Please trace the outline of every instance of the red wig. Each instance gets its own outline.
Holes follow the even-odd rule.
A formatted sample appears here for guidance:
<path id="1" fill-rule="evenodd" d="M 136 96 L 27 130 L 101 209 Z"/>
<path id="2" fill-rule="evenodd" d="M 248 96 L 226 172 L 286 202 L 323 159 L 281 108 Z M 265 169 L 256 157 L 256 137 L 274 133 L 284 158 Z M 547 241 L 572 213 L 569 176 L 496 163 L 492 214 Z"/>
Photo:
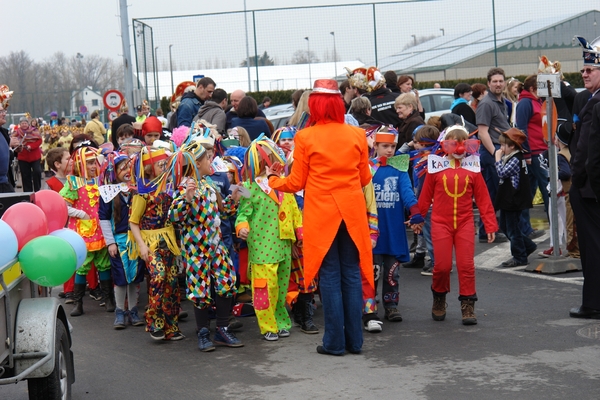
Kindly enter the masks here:
<path id="1" fill-rule="evenodd" d="M 340 94 L 311 93 L 308 102 L 309 102 L 310 118 L 308 124 L 309 126 L 320 122 L 331 122 L 344 123 L 345 106 Z"/>

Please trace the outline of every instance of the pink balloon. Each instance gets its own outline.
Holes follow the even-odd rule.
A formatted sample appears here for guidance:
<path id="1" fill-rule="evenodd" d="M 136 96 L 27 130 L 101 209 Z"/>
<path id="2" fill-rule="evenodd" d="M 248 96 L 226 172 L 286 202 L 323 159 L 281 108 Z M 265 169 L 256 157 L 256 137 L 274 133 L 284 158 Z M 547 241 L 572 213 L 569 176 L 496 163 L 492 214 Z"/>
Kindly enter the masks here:
<path id="1" fill-rule="evenodd" d="M 20 251 L 26 243 L 33 239 L 48 234 L 47 220 L 46 216 L 40 207 L 32 203 L 20 202 L 9 207 L 3 215 L 1 219 L 9 225 L 17 236 L 18 244 L 18 250 Z"/>
<path id="2" fill-rule="evenodd" d="M 68 213 L 67 206 L 64 199 L 57 192 L 50 190 L 42 190 L 34 193 L 34 204 L 41 208 L 45 215 L 47 220 L 48 233 L 65 227 L 68 217 Z"/>

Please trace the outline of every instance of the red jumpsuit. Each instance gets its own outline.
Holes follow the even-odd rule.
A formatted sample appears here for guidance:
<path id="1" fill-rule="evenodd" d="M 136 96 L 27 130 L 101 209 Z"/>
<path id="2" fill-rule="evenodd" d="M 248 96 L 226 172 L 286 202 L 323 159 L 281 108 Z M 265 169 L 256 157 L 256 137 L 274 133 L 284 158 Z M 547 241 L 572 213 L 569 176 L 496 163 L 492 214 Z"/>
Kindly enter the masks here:
<path id="1" fill-rule="evenodd" d="M 459 160 L 446 157 L 437 157 L 445 163 L 445 168 L 434 169 L 430 166 L 417 204 L 424 218 L 432 202 L 433 206 L 431 217 L 431 233 L 435 257 L 432 288 L 435 293 L 444 294 L 450 292 L 450 273 L 452 266 L 452 251 L 454 246 L 459 283 L 459 299 L 476 299 L 474 256 L 474 229 L 473 206 L 472 202 L 474 197 L 487 233 L 497 232 L 498 227 L 494 209 L 484 180 L 480 172 L 475 172 L 461 167 Z"/>

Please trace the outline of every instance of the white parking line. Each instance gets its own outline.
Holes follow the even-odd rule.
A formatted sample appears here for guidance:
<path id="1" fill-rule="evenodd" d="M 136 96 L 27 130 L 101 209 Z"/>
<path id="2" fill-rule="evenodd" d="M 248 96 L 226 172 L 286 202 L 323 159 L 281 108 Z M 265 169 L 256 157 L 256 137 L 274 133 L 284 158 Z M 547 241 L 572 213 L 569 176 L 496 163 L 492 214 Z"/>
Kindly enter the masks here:
<path id="1" fill-rule="evenodd" d="M 501 263 L 510 259 L 510 242 L 505 242 L 494 246 L 494 247 L 475 256 L 475 265 L 476 269 L 532 278 L 565 283 L 575 284 L 581 286 L 583 283 L 583 277 L 561 277 L 532 272 L 525 272 L 525 267 L 504 268 L 500 267 Z M 546 233 L 533 241 L 537 243 L 543 242 L 549 238 L 549 234 Z M 534 254 L 530 257 L 536 257 L 538 254 Z"/>

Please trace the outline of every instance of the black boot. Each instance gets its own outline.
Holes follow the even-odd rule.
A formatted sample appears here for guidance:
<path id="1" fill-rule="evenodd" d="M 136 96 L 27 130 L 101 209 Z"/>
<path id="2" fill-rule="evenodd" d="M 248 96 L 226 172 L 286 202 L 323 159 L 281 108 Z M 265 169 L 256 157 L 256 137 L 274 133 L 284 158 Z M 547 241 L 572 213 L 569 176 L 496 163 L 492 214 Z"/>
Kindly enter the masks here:
<path id="1" fill-rule="evenodd" d="M 415 253 L 413 258 L 410 262 L 404 263 L 401 265 L 405 268 L 417 268 L 422 269 L 424 266 L 425 257 L 425 253 Z"/>
<path id="2" fill-rule="evenodd" d="M 297 301 L 296 306 L 300 308 L 301 316 L 301 322 L 300 326 L 302 332 L 309 334 L 316 334 L 319 332 L 317 327 L 314 325 L 312 317 L 313 313 L 312 300 L 312 296 L 309 294 L 300 294 Z"/>
<path id="3" fill-rule="evenodd" d="M 102 300 L 105 304 L 107 312 L 114 312 L 116 307 L 115 303 L 114 294 L 114 288 L 111 279 L 107 280 L 100 280 L 100 286 L 101 290 L 103 299 Z"/>
<path id="4" fill-rule="evenodd" d="M 79 316 L 84 314 L 83 307 L 83 298 L 85 294 L 86 284 L 75 284 L 74 286 L 73 299 L 74 307 L 69 316 Z"/>
<path id="5" fill-rule="evenodd" d="M 292 307 L 292 309 L 293 319 L 294 323 L 301 327 L 302 323 L 302 312 L 303 308 L 300 304 L 302 301 L 299 296 Z"/>

